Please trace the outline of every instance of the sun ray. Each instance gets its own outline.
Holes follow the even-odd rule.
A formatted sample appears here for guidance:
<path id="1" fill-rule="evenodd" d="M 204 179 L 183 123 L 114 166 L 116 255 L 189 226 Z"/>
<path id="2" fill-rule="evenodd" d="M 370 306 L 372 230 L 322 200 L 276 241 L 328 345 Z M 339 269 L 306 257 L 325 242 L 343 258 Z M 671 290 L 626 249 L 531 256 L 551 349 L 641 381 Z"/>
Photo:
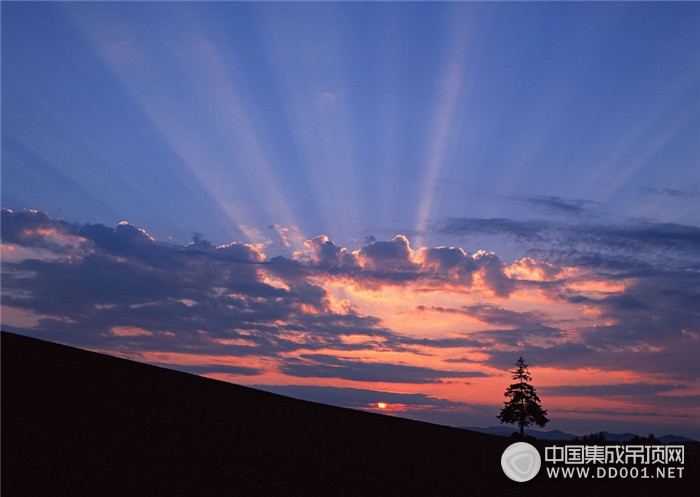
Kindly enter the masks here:
<path id="1" fill-rule="evenodd" d="M 448 34 L 449 51 L 437 90 L 435 110 L 430 127 L 428 148 L 422 185 L 422 191 L 418 202 L 415 229 L 418 234 L 416 246 L 420 247 L 423 243 L 423 234 L 431 217 L 434 213 L 439 186 L 447 167 L 458 144 L 457 123 L 462 116 L 464 100 L 469 93 L 469 83 L 465 74 L 468 62 L 470 36 L 469 21 L 461 16 L 450 16 L 447 30 Z"/>
<path id="2" fill-rule="evenodd" d="M 308 193 L 313 196 L 315 215 L 319 217 L 322 231 L 334 236 L 341 227 L 346 232 L 359 231 L 357 186 L 354 172 L 357 168 L 350 123 L 350 93 L 346 85 L 343 72 L 346 68 L 337 63 L 344 60 L 341 37 L 332 29 L 339 22 L 324 5 L 312 4 L 303 9 L 305 21 L 313 27 L 302 35 L 294 30 L 294 23 L 298 20 L 299 12 L 289 13 L 283 8 L 266 10 L 261 23 L 264 34 L 263 43 L 266 55 L 279 72 L 280 92 L 285 96 L 283 109 L 288 129 L 294 140 L 309 188 Z M 335 65 L 336 71 L 327 70 Z"/>
<path id="3" fill-rule="evenodd" d="M 124 86 L 154 126 L 180 158 L 190 173 L 228 217 L 232 226 L 271 225 L 280 222 L 290 227 L 298 227 L 292 209 L 272 170 L 272 160 L 266 152 L 259 131 L 255 129 L 253 117 L 245 106 L 229 74 L 232 69 L 222 59 L 221 48 L 209 39 L 204 28 L 191 21 L 184 32 L 172 34 L 168 44 L 173 49 L 159 54 L 147 44 L 144 33 L 133 33 L 117 19 L 107 19 L 83 12 L 73 11 L 75 24 L 91 42 L 97 53 Z M 184 87 L 196 98 L 186 103 L 179 100 L 178 91 Z M 248 192 L 259 190 L 253 206 Z M 171 84 L 173 78 L 180 80 L 176 86 Z"/>

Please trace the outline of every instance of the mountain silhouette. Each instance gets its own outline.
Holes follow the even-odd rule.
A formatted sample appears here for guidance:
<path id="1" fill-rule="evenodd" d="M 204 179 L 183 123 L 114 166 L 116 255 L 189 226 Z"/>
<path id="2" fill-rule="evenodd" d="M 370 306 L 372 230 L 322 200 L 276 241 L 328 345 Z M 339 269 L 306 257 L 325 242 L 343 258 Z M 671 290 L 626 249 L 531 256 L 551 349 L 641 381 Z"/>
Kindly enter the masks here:
<path id="1" fill-rule="evenodd" d="M 525 435 L 542 440 L 557 441 L 569 441 L 583 437 L 558 430 L 553 430 L 545 431 L 539 430 L 525 429 Z M 511 426 L 498 426 L 482 427 L 466 426 L 460 428 L 477 432 L 510 437 L 516 430 Z M 630 433 L 617 434 L 604 431 L 594 433 L 596 435 L 603 434 L 605 440 L 611 442 L 629 442 L 640 435 Z M 693 442 L 698 442 L 690 438 L 676 435 L 669 434 L 655 438 L 660 442 L 666 444 L 673 444 Z"/>

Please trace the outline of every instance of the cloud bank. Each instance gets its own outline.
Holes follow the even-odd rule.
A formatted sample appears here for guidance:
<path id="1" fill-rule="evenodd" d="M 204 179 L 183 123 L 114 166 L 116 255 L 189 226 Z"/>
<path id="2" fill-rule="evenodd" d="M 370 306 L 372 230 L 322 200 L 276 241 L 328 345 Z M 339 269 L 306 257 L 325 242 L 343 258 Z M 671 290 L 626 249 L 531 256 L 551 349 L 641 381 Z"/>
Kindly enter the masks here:
<path id="1" fill-rule="evenodd" d="M 387 242 L 370 239 L 358 250 L 350 250 L 321 235 L 305 242 L 305 249 L 287 257 L 267 255 L 265 247 L 236 242 L 216 247 L 197 233 L 187 245 L 162 244 L 140 228 L 123 221 L 113 228 L 98 224 L 75 224 L 35 211 L 2 211 L 2 283 L 3 329 L 229 380 L 281 389 L 305 389 L 332 402 L 336 391 L 349 406 L 348 394 L 357 393 L 357 405 L 375 409 L 373 402 L 388 402 L 365 392 L 393 392 L 394 403 L 418 411 L 494 406 L 496 412 L 514 360 L 522 354 L 532 364 L 549 399 L 549 412 L 571 415 L 571 397 L 584 413 L 594 406 L 613 412 L 650 412 L 657 406 L 669 417 L 686 418 L 697 408 L 700 324 L 700 228 L 643 222 L 622 225 L 562 224 L 495 219 L 448 219 L 436 230 L 464 237 L 486 233 L 525 240 L 533 250 L 525 257 L 507 262 L 491 251 L 469 252 L 459 247 L 412 247 L 407 237 L 399 234 Z"/>

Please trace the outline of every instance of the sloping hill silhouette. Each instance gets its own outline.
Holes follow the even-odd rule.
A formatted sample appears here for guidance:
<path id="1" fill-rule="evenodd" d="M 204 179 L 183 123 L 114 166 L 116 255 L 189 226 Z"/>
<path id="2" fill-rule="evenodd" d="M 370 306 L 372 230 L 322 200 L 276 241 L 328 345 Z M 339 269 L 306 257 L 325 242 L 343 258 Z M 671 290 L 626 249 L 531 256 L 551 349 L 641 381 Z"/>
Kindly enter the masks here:
<path id="1" fill-rule="evenodd" d="M 4 497 L 56 495 L 127 496 L 137 495 L 198 496 L 341 496 L 384 495 L 408 496 L 522 495 L 523 491 L 546 495 L 589 495 L 596 483 L 610 485 L 616 482 L 552 482 L 542 474 L 524 485 L 510 481 L 500 469 L 500 456 L 512 440 L 501 437 L 286 398 L 282 396 L 9 333 L 2 333 L 2 490 Z M 654 495 L 656 486 L 635 485 L 635 495 Z M 617 495 L 631 495 L 628 480 Z M 664 490 L 681 490 L 678 480 Z"/>

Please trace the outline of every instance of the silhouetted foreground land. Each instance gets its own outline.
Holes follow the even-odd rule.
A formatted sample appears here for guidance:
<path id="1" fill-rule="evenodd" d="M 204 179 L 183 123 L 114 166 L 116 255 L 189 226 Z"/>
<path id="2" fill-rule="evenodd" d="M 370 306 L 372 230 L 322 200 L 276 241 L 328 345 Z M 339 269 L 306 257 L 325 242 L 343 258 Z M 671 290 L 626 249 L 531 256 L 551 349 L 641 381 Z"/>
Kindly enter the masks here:
<path id="1" fill-rule="evenodd" d="M 5 497 L 53 495 L 131 496 L 135 495 L 250 496 L 354 496 L 589 495 L 606 490 L 605 495 L 683 495 L 698 482 L 697 464 L 686 460 L 684 480 L 550 480 L 541 472 L 532 482 L 514 483 L 501 472 L 500 456 L 512 439 L 300 401 L 239 386 L 11 334 L 3 333 L 0 344 L 2 352 L 2 493 Z"/>

